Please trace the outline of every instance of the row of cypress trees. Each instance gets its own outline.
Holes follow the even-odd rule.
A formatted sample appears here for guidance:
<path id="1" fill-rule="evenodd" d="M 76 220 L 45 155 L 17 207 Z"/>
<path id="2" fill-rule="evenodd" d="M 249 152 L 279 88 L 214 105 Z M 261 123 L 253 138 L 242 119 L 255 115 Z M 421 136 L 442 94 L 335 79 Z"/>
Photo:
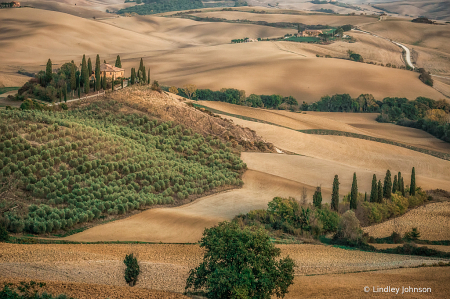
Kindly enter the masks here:
<path id="1" fill-rule="evenodd" d="M 390 170 L 387 170 L 383 185 L 380 179 L 377 183 L 377 178 L 375 174 L 373 175 L 372 186 L 370 197 L 370 202 L 382 203 L 383 198 L 388 199 L 392 199 L 392 193 L 401 192 L 402 196 L 406 196 L 403 178 L 401 172 L 394 176 L 394 179 L 392 183 Z M 332 210 L 338 211 L 339 207 L 339 184 L 340 186 L 338 175 L 335 175 L 333 183 L 331 206 Z M 350 194 L 350 209 L 357 209 L 357 204 L 358 190 L 356 173 L 354 173 L 353 178 L 352 186 Z M 322 199 L 321 188 L 318 186 L 313 196 L 313 205 L 318 208 L 321 208 Z M 416 189 L 415 178 L 415 169 L 413 166 L 412 170 L 409 194 L 414 197 Z M 367 201 L 367 193 L 365 193 L 365 201 Z"/>
<path id="2" fill-rule="evenodd" d="M 130 84 L 133 85 L 137 83 L 144 84 L 150 84 L 150 67 L 147 72 L 143 62 L 143 60 L 141 57 L 140 64 L 138 71 L 136 74 L 136 69 L 134 68 L 131 69 L 131 73 Z"/>

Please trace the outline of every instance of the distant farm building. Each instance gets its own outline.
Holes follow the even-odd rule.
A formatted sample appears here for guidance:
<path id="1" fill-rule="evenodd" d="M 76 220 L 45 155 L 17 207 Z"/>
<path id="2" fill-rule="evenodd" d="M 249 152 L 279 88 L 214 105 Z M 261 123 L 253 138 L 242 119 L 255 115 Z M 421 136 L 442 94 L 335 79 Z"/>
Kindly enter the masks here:
<path id="1" fill-rule="evenodd" d="M 307 37 L 315 37 L 320 36 L 318 35 L 323 33 L 323 31 L 321 30 L 305 30 L 300 33 L 300 36 Z"/>
<path id="2" fill-rule="evenodd" d="M 11 2 L 4 2 L 0 3 L 0 8 L 15 8 L 20 7 L 20 2 L 13 1 Z"/>
<path id="3" fill-rule="evenodd" d="M 125 70 L 121 68 L 116 67 L 109 64 L 102 64 L 100 68 L 101 74 L 103 76 L 110 78 L 114 77 L 115 79 L 117 78 L 124 77 L 124 74 Z"/>

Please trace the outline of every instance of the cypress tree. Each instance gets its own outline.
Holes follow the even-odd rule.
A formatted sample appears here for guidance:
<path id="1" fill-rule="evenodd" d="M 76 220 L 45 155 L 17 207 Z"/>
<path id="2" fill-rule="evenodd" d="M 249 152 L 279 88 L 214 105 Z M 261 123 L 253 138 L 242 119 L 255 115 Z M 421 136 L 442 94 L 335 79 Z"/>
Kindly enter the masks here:
<path id="1" fill-rule="evenodd" d="M 383 195 L 383 186 L 381 180 L 379 180 L 378 183 L 378 197 L 377 201 L 378 203 L 382 203 Z"/>
<path id="2" fill-rule="evenodd" d="M 144 65 L 142 72 L 142 84 L 145 84 L 147 82 L 147 78 L 145 68 L 145 67 Z"/>
<path id="3" fill-rule="evenodd" d="M 351 191 L 350 205 L 350 209 L 356 209 L 357 207 L 357 199 L 358 193 L 357 180 L 356 173 L 354 173 L 353 178 L 352 186 Z"/>
<path id="4" fill-rule="evenodd" d="M 147 85 L 150 85 L 150 67 L 148 70 L 147 81 Z"/>
<path id="5" fill-rule="evenodd" d="M 92 63 L 90 58 L 88 58 L 88 71 L 90 77 L 93 73 Z"/>
<path id="6" fill-rule="evenodd" d="M 78 87 L 78 98 L 81 98 L 81 89 L 82 88 Z"/>
<path id="7" fill-rule="evenodd" d="M 394 194 L 399 190 L 398 185 L 397 175 L 394 175 L 394 179 L 392 189 L 392 193 L 394 193 Z"/>
<path id="8" fill-rule="evenodd" d="M 90 90 L 90 80 L 89 71 L 87 67 L 86 66 L 84 73 L 84 90 L 85 94 L 88 94 Z"/>
<path id="9" fill-rule="evenodd" d="M 96 58 L 95 75 L 96 90 L 100 90 L 102 85 L 101 84 L 101 68 L 99 55 L 97 54 Z"/>
<path id="10" fill-rule="evenodd" d="M 139 71 L 141 71 L 142 72 L 144 68 L 144 65 L 142 57 L 140 61 Z"/>
<path id="11" fill-rule="evenodd" d="M 77 88 L 77 84 L 76 71 L 75 73 L 76 68 L 75 64 L 72 64 L 71 72 L 70 77 L 70 86 L 73 91 L 75 91 Z"/>
<path id="12" fill-rule="evenodd" d="M 82 59 L 81 74 L 81 82 L 80 84 L 84 86 L 85 82 L 84 79 L 85 81 L 85 73 L 87 69 L 87 65 L 85 56 L 84 54 Z"/>
<path id="13" fill-rule="evenodd" d="M 112 77 L 112 91 L 114 91 L 114 85 L 115 81 L 114 83 L 114 77 Z"/>
<path id="14" fill-rule="evenodd" d="M 400 185 L 402 196 L 405 197 L 406 195 L 404 185 L 404 180 L 402 176 L 401 181 L 401 185 Z"/>
<path id="15" fill-rule="evenodd" d="M 121 60 L 119 55 L 118 54 L 116 59 L 115 66 L 115 67 L 122 68 Z"/>
<path id="16" fill-rule="evenodd" d="M 378 192 L 377 179 L 375 174 L 373 175 L 372 184 L 370 199 L 370 202 L 377 202 L 378 200 Z"/>
<path id="17" fill-rule="evenodd" d="M 367 192 L 365 192 L 365 194 L 364 201 L 367 202 Z"/>
<path id="18" fill-rule="evenodd" d="M 124 86 L 124 80 L 122 77 L 121 82 L 121 87 L 123 90 Z"/>
<path id="19" fill-rule="evenodd" d="M 339 180 L 338 175 L 335 175 L 333 183 L 332 197 L 331 204 L 331 209 L 337 211 L 338 211 L 339 205 Z"/>
<path id="20" fill-rule="evenodd" d="M 103 83 L 102 81 L 103 86 L 103 90 L 107 91 L 106 90 L 107 88 L 107 84 L 106 71 L 103 77 Z"/>
<path id="21" fill-rule="evenodd" d="M 46 84 L 50 83 L 52 79 L 52 63 L 51 59 L 48 59 L 48 61 L 46 67 L 45 80 Z"/>
<path id="22" fill-rule="evenodd" d="M 389 199 L 391 199 L 392 187 L 391 173 L 388 169 L 385 177 L 384 184 L 383 194 L 384 198 Z"/>
<path id="23" fill-rule="evenodd" d="M 135 70 L 133 67 L 131 70 L 131 77 L 130 81 L 131 85 L 134 85 L 135 83 Z"/>
<path id="24" fill-rule="evenodd" d="M 315 207 L 320 209 L 321 207 L 322 200 L 321 187 L 317 187 L 315 192 L 313 196 L 313 204 Z"/>
<path id="25" fill-rule="evenodd" d="M 415 194 L 416 185 L 415 182 L 415 169 L 413 166 L 411 176 L 410 193 L 410 195 L 414 196 Z"/>
<path id="26" fill-rule="evenodd" d="M 67 102 L 67 85 L 65 82 L 63 88 L 64 102 Z"/>

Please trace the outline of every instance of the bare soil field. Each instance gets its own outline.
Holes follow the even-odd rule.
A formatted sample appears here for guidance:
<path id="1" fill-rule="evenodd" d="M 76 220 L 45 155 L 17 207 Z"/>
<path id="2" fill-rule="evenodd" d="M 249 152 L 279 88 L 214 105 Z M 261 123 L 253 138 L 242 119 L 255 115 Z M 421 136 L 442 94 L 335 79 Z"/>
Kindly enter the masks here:
<path id="1" fill-rule="evenodd" d="M 400 217 L 389 220 L 383 223 L 364 228 L 364 231 L 375 237 L 386 237 L 392 234 L 393 231 L 396 231 L 402 235 L 406 232 L 410 231 L 414 227 L 418 227 L 421 237 L 419 238 L 426 240 L 450 240 L 450 202 L 439 202 L 425 205 L 410 211 Z"/>
<path id="2" fill-rule="evenodd" d="M 115 61 L 116 55 L 120 52 L 123 67 L 128 71 L 132 67 L 136 67 L 140 58 L 144 57 L 145 63 L 151 70 L 151 77 L 166 85 L 182 86 L 187 83 L 194 83 L 200 88 L 208 88 L 216 90 L 226 87 L 244 89 L 247 93 L 268 94 L 278 93 L 286 96 L 291 95 L 302 101 L 312 102 L 327 94 L 346 93 L 356 96 L 362 93 L 371 93 L 378 99 L 388 96 L 395 96 L 412 98 L 423 96 L 438 99 L 442 97 L 440 93 L 424 84 L 410 84 L 418 81 L 416 73 L 338 59 L 327 59 L 312 57 L 304 57 L 283 48 L 284 43 L 263 42 L 240 44 L 229 44 L 232 39 L 255 35 L 279 35 L 280 30 L 264 26 L 217 23 L 204 23 L 188 20 L 154 17 L 119 18 L 99 22 L 92 19 L 85 19 L 57 12 L 27 8 L 0 11 L 0 20 L 4 29 L 0 35 L 0 58 L 4 63 L 0 68 L 0 81 L 6 81 L 2 76 L 16 72 L 20 68 L 35 72 L 43 68 L 48 58 L 52 59 L 55 68 L 72 59 L 80 61 L 83 53 L 94 59 L 97 53 L 108 62 Z M 390 44 L 388 50 L 381 52 L 380 56 L 388 56 L 393 49 Z M 253 74 L 267 74 L 269 69 L 270 75 L 257 76 Z M 16 55 L 7 55 L 13 51 Z M 332 18 L 341 16 L 324 16 Z M 114 42 L 110 43 L 113 35 Z"/>
<path id="3" fill-rule="evenodd" d="M 369 24 L 362 25 L 359 27 L 386 38 L 413 46 L 420 46 L 436 50 L 447 53 L 450 53 L 449 41 L 450 39 L 450 25 L 432 25 L 428 24 L 414 23 L 408 20 L 397 18 L 388 18 L 387 20 L 380 22 L 376 22 Z"/>
<path id="4" fill-rule="evenodd" d="M 447 1 L 443 0 L 425 0 L 427 1 L 419 0 L 413 1 L 396 1 L 384 3 L 379 3 L 373 4 L 377 7 L 382 8 L 390 12 L 395 12 L 402 15 L 414 17 L 423 16 L 427 16 L 428 18 L 440 20 L 450 20 L 450 9 Z"/>
<path id="5" fill-rule="evenodd" d="M 63 285 L 67 282 L 125 287 L 126 283 L 123 277 L 125 266 L 122 262 L 126 254 L 133 253 L 137 256 L 140 266 L 141 272 L 135 289 L 145 288 L 149 289 L 176 292 L 182 292 L 190 269 L 195 267 L 201 262 L 203 254 L 198 245 L 134 244 L 88 244 L 66 245 L 27 245 L 5 244 L 0 247 L 0 266 L 2 271 L 0 275 L 3 279 L 15 278 L 54 281 Z M 297 277 L 296 284 L 302 282 L 306 275 L 319 275 L 319 277 L 335 273 L 344 273 L 360 271 L 394 269 L 400 267 L 411 267 L 423 264 L 434 264 L 440 260 L 421 257 L 374 253 L 343 249 L 321 245 L 275 245 L 281 249 L 282 256 L 290 256 L 296 262 L 295 273 Z M 301 295 L 293 284 L 291 295 Z M 122 289 L 114 287 L 110 291 L 120 293 Z"/>

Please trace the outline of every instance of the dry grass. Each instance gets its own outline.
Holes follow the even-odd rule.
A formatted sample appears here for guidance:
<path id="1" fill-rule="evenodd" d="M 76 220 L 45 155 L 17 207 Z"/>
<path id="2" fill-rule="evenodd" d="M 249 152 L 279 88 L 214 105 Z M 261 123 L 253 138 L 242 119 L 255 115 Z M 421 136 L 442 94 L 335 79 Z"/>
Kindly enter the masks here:
<path id="1" fill-rule="evenodd" d="M 450 202 L 440 202 L 426 205 L 410 211 L 404 215 L 379 224 L 364 228 L 364 231 L 376 238 L 386 237 L 392 234 L 393 231 L 396 231 L 402 235 L 406 232 L 410 232 L 413 227 L 417 227 L 420 233 L 420 238 L 426 240 L 450 240 L 450 230 L 448 229 L 450 226 Z"/>

